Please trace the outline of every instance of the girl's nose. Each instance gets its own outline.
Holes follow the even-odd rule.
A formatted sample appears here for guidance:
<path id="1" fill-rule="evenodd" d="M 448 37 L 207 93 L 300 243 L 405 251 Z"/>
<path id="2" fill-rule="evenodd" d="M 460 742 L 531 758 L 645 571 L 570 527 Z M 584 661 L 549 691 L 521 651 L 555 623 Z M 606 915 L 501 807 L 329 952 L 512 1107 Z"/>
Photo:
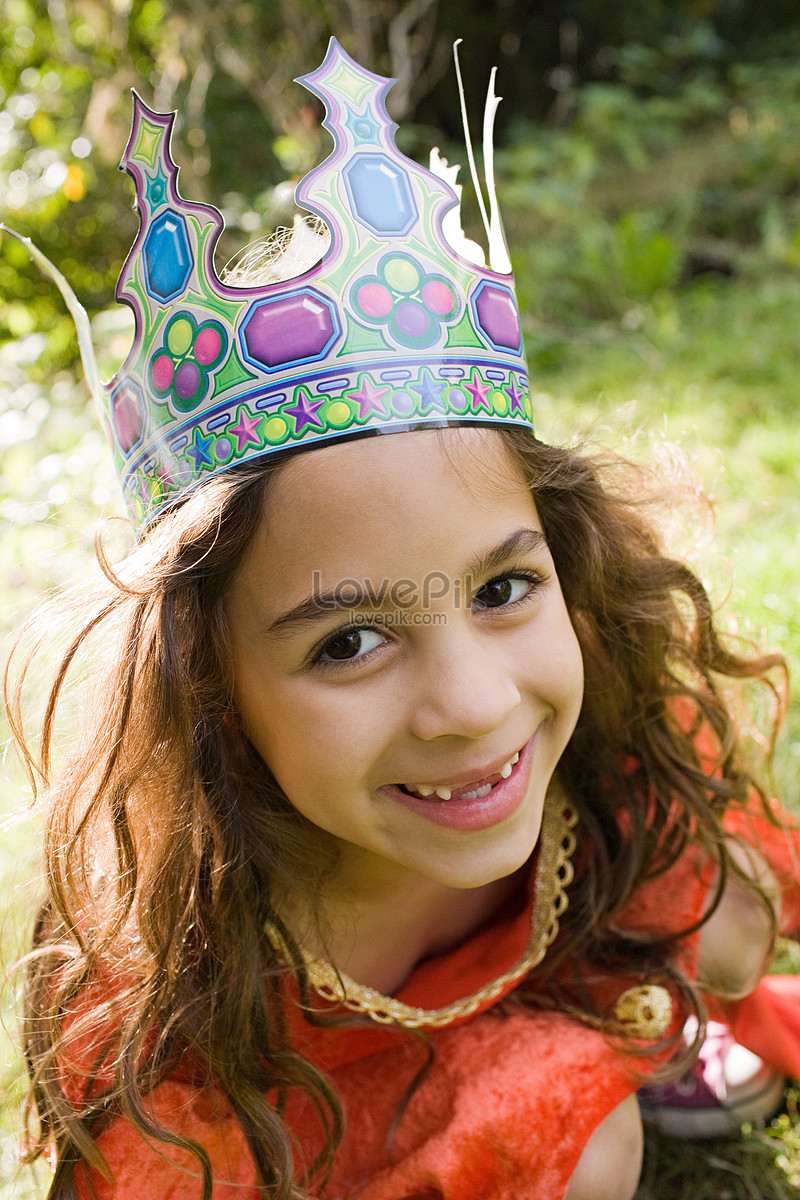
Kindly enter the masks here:
<path id="1" fill-rule="evenodd" d="M 509 662 L 501 655 L 497 646 L 490 646 L 479 636 L 474 634 L 463 637 L 454 636 L 443 640 L 437 653 L 431 654 L 420 668 L 420 677 L 410 696 L 411 715 L 410 719 L 411 731 L 418 738 L 429 741 L 439 737 L 454 736 L 477 739 L 499 728 L 520 702 L 521 697 Z"/>

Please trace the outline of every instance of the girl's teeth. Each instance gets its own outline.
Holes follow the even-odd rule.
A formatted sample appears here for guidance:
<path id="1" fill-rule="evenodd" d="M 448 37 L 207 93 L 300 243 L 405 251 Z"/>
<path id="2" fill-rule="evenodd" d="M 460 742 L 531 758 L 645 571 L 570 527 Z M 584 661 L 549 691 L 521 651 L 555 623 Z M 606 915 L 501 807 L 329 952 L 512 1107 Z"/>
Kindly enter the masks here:
<path id="1" fill-rule="evenodd" d="M 407 784 L 408 790 L 426 798 L 434 794 L 442 800 L 449 800 L 452 795 L 452 789 L 444 787 L 435 788 L 424 785 L 411 786 Z M 485 784 L 471 792 L 464 793 L 462 799 L 467 800 L 478 799 L 488 795 L 492 788 L 492 784 Z M 498 771 L 503 779 L 508 779 L 520 757 L 519 751 Z"/>
<path id="2" fill-rule="evenodd" d="M 463 800 L 469 801 L 483 798 L 491 792 L 492 788 L 492 784 L 486 784 L 473 791 L 466 793 L 462 797 Z"/>

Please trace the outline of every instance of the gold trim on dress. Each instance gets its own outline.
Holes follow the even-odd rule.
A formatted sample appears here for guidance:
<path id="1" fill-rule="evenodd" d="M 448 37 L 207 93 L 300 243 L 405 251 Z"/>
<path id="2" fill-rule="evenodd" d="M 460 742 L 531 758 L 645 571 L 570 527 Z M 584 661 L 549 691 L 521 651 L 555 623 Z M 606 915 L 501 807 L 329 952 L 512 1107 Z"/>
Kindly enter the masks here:
<path id="1" fill-rule="evenodd" d="M 576 811 L 554 782 L 549 789 L 544 808 L 534 883 L 534 896 L 530 935 L 525 953 L 512 968 L 472 994 L 441 1008 L 427 1009 L 412 1006 L 357 982 L 324 960 L 316 958 L 301 948 L 301 952 L 310 985 L 324 999 L 354 1012 L 365 1014 L 380 1025 L 400 1025 L 408 1028 L 443 1027 L 458 1019 L 471 1015 L 541 963 L 548 948 L 557 936 L 560 920 L 568 906 L 567 888 L 575 875 L 571 861 L 576 845 L 574 829 L 578 819 Z M 266 932 L 277 950 L 287 959 L 286 947 L 278 930 L 270 924 Z"/>

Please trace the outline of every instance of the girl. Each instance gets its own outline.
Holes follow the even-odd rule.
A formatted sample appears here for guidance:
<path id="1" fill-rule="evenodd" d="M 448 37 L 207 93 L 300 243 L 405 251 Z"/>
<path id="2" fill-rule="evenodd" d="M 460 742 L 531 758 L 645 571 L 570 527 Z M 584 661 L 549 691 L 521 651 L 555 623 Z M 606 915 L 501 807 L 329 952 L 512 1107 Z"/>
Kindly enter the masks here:
<path id="1" fill-rule="evenodd" d="M 751 786 L 719 680 L 763 678 L 779 659 L 734 656 L 717 639 L 705 590 L 686 566 L 665 557 L 618 463 L 541 444 L 531 432 L 517 311 L 496 217 L 488 221 L 492 268 L 485 269 L 453 223 L 453 173 L 440 163 L 440 180 L 399 155 L 381 99 L 388 83 L 362 70 L 333 42 L 323 65 L 303 82 L 325 101 L 335 152 L 300 185 L 299 198 L 326 223 L 296 232 L 297 276 L 221 283 L 212 264 L 220 216 L 178 196 L 165 119 L 138 104 L 124 164 L 135 181 L 142 228 L 118 289 L 136 316 L 135 346 L 117 378 L 101 391 L 129 507 L 145 528 L 139 545 L 86 614 L 57 674 L 44 721 L 41 768 L 48 779 L 54 716 L 64 681 L 91 652 L 85 723 L 67 763 L 49 784 L 48 891 L 29 965 L 26 1036 L 38 1133 L 30 1152 L 52 1157 L 52 1197 L 360 1197 L 365 1200 L 627 1199 L 636 1189 L 642 1151 L 637 1086 L 688 1059 L 681 1033 L 690 1014 L 706 1015 L 706 995 L 746 996 L 766 967 L 777 918 L 796 923 L 787 838 Z"/>

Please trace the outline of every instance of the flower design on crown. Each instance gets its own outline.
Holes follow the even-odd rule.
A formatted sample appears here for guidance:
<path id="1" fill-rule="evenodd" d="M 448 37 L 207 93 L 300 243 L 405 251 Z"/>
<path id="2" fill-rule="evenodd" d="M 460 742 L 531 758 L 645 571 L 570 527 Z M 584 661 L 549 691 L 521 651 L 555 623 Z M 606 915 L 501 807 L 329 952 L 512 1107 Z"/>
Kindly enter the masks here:
<path id="1" fill-rule="evenodd" d="M 208 392 L 210 375 L 223 358 L 227 345 L 227 333 L 218 320 L 207 320 L 199 326 L 191 312 L 178 312 L 170 320 L 165 328 L 163 346 L 152 356 L 148 371 L 150 384 L 154 395 L 160 399 L 169 398 L 174 408 L 180 412 L 189 413 L 204 400 Z"/>
<path id="2" fill-rule="evenodd" d="M 429 347 L 438 339 L 441 323 L 451 323 L 459 314 L 461 307 L 458 295 L 445 276 L 433 273 L 427 274 L 418 260 L 406 253 L 395 251 L 385 255 L 379 262 L 377 274 L 357 280 L 351 291 L 351 301 L 354 311 L 367 322 L 386 326 L 390 342 L 413 348 Z"/>
<path id="3" fill-rule="evenodd" d="M 323 64 L 299 81 L 323 101 L 334 149 L 297 187 L 297 204 L 325 220 L 332 239 L 324 259 L 296 279 L 250 287 L 233 287 L 219 280 L 213 254 L 224 223 L 216 208 L 182 199 L 169 143 L 175 114 L 155 114 L 135 95 L 132 132 L 121 164 L 133 179 L 141 228 L 122 271 L 116 295 L 135 312 L 135 338 L 129 357 L 106 389 L 107 419 L 129 508 L 136 521 L 147 521 L 199 483 L 237 463 L 284 450 L 311 447 L 336 438 L 444 424 L 531 425 L 519 316 L 510 277 L 464 259 L 443 234 L 443 220 L 459 202 L 453 186 L 399 153 L 383 99 L 393 82 L 363 69 L 332 39 Z"/>

